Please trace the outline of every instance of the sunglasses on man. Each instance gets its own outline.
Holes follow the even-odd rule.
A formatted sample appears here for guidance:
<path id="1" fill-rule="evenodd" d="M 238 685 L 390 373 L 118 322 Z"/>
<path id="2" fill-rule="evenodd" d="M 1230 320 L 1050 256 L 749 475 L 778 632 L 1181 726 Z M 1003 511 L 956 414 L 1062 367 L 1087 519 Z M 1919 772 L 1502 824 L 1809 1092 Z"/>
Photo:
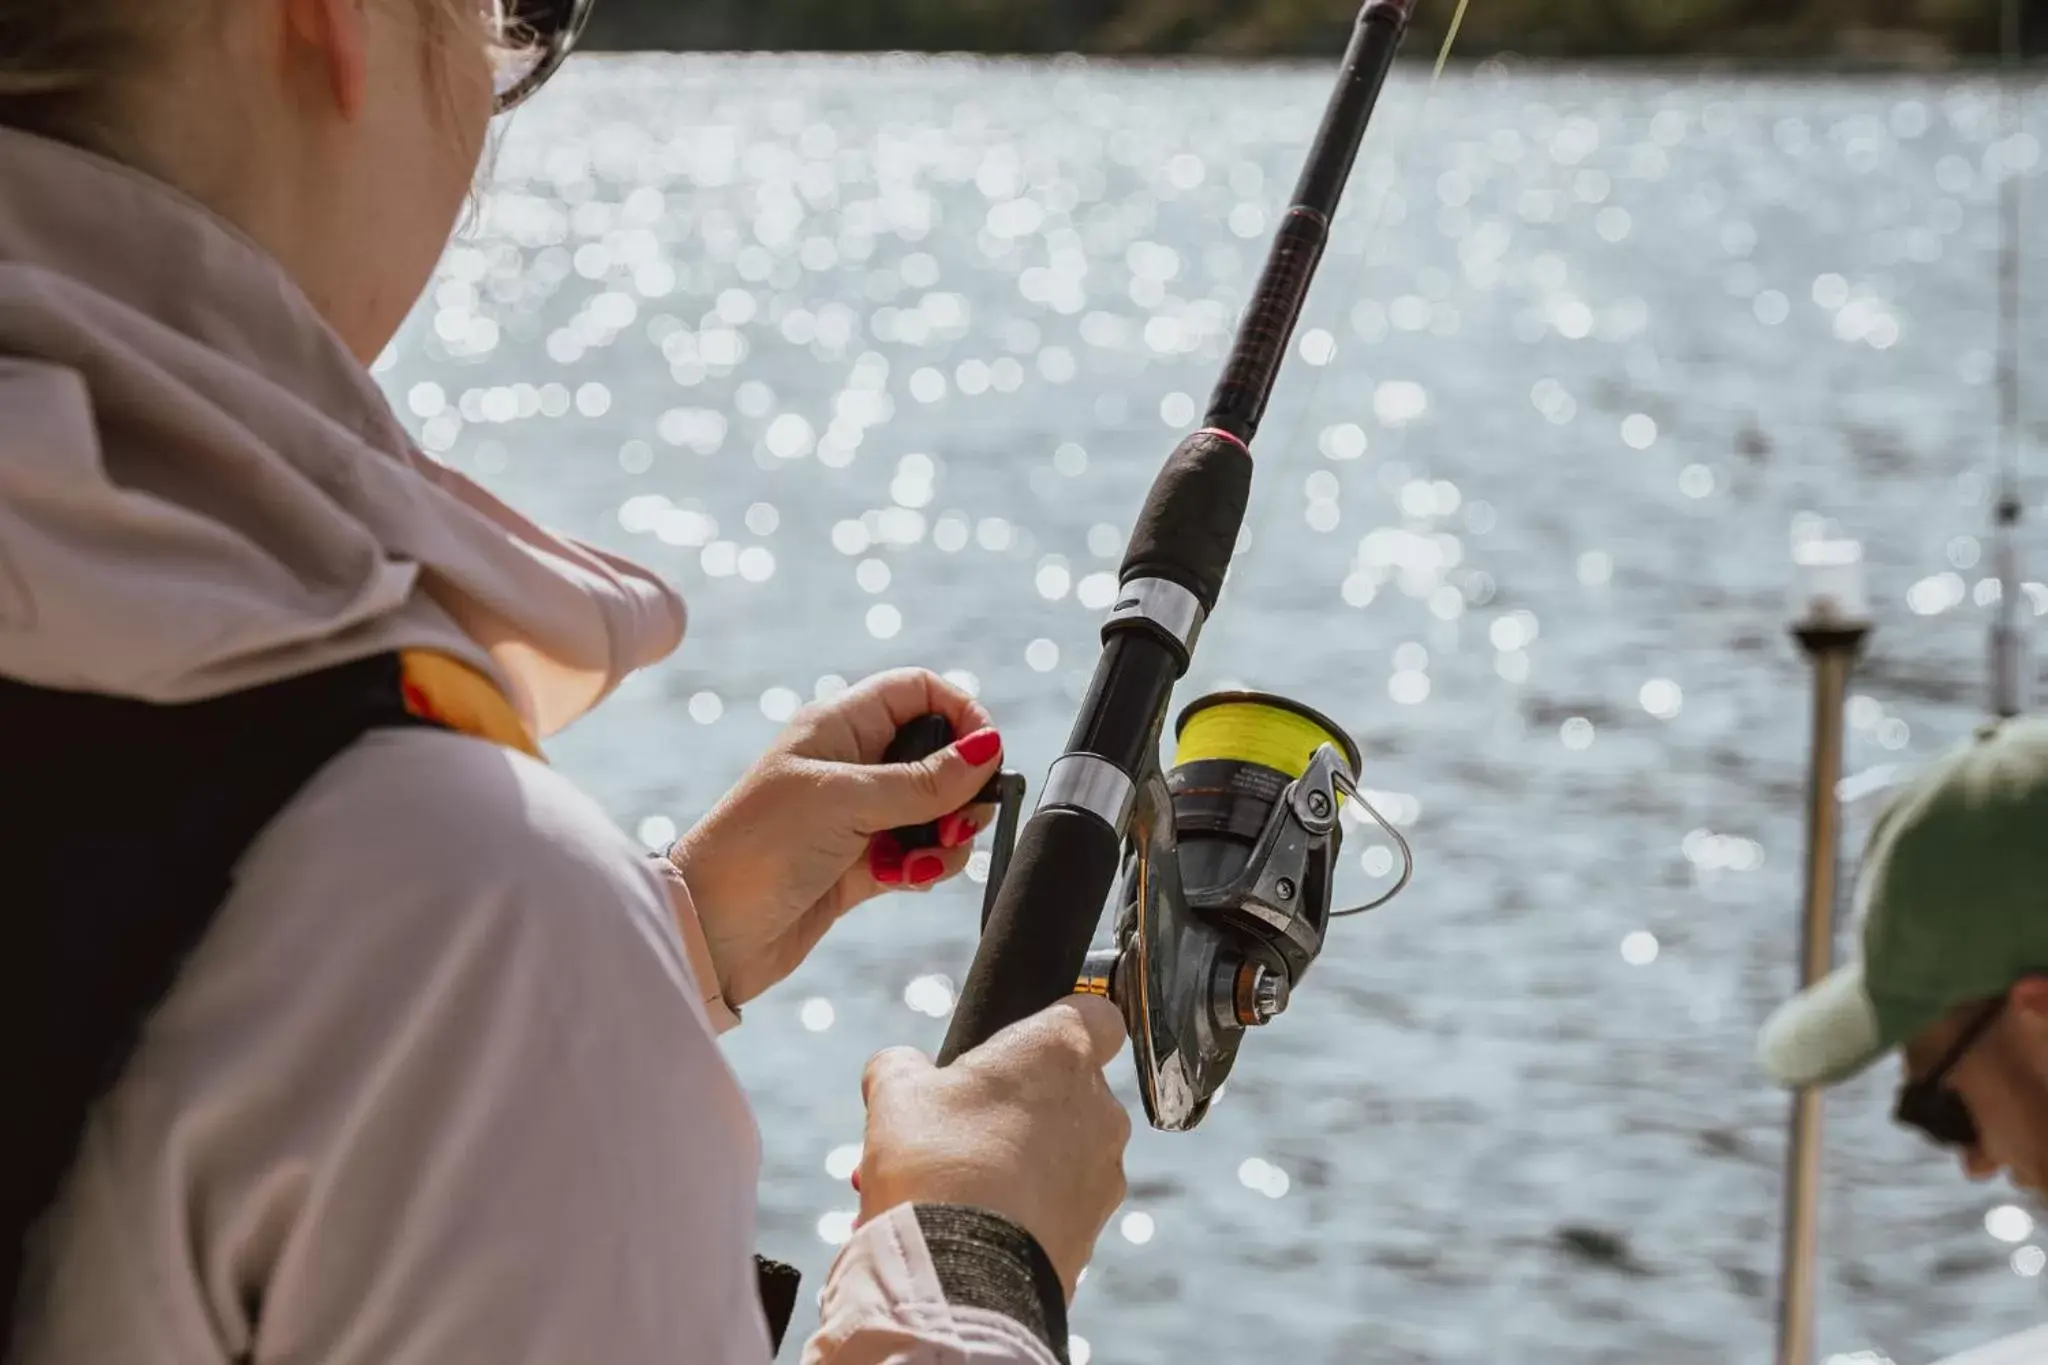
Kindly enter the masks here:
<path id="1" fill-rule="evenodd" d="M 1894 1110 L 1894 1119 L 1901 1124 L 1916 1129 L 1940 1146 L 1961 1149 L 1977 1147 L 1981 1134 L 1963 1097 L 1945 1079 L 1964 1055 L 1986 1033 L 1999 1016 L 2005 1003 L 2002 996 L 1972 1021 L 1926 1075 L 1901 1085 Z"/>
<path id="2" fill-rule="evenodd" d="M 495 113 L 510 112 L 546 83 L 573 51 L 596 0 L 481 0 L 487 17 L 495 23 L 500 37 L 495 78 Z"/>

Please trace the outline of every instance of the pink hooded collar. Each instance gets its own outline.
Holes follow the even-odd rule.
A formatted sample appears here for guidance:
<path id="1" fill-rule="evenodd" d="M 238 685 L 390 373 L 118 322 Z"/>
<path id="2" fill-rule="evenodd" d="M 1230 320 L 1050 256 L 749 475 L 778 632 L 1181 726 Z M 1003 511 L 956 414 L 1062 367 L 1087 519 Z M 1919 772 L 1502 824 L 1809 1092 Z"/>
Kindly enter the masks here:
<path id="1" fill-rule="evenodd" d="M 239 231 L 184 195 L 135 170 L 57 142 L 0 128 L 0 673 L 34 684 L 168 702 L 196 700 L 393 648 L 437 649 L 480 667 L 501 684 L 536 734 L 552 733 L 599 701 L 626 673 L 662 658 L 681 642 L 683 601 L 653 573 L 537 526 L 459 474 L 417 452 L 376 385 L 279 265 Z"/>

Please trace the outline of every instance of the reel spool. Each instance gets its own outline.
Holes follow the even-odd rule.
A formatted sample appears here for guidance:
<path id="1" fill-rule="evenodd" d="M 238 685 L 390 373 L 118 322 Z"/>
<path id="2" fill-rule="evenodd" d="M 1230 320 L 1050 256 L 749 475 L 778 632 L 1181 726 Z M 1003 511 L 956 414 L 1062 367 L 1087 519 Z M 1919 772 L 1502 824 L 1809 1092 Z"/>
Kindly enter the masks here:
<path id="1" fill-rule="evenodd" d="M 1257 977 L 1260 965 L 1285 974 L 1290 988 L 1317 955 L 1328 920 L 1334 870 L 1342 839 L 1341 823 L 1333 823 L 1327 843 L 1319 846 L 1291 898 L 1283 885 L 1272 888 L 1294 913 L 1283 916 L 1284 926 L 1268 915 L 1207 893 L 1229 889 L 1251 860 L 1291 782 L 1303 778 L 1320 747 L 1331 744 L 1342 751 L 1344 786 L 1362 770 L 1362 757 L 1355 742 L 1330 720 L 1307 706 L 1266 692 L 1216 692 L 1188 704 L 1176 722 L 1177 750 L 1166 780 L 1175 819 L 1181 877 L 1192 904 L 1209 908 L 1218 919 L 1263 944 L 1280 962 L 1247 963 L 1247 972 Z M 1334 816 L 1344 798 L 1341 785 L 1324 808 L 1320 791 L 1308 797 L 1314 817 Z M 1238 1020 L 1247 1027 L 1266 1022 L 1269 1015 Z"/>
<path id="2" fill-rule="evenodd" d="M 1239 691 L 1210 694 L 1185 707 L 1176 725 L 1177 750 L 1170 771 L 1152 774 L 1140 790 L 1120 885 L 1115 946 L 1091 952 L 1080 988 L 1109 996 L 1122 1007 L 1133 1042 L 1147 1116 L 1157 1128 L 1176 1131 L 1195 1127 L 1226 1079 L 1247 1030 L 1265 1025 L 1287 1008 L 1294 991 L 1322 949 L 1330 920 L 1382 905 L 1406 885 L 1413 862 L 1403 838 L 1357 791 L 1362 759 L 1356 743 L 1322 713 L 1276 694 Z M 1404 871 L 1393 889 L 1367 905 L 1333 909 L 1334 874 L 1342 843 L 1341 802 L 1356 799 L 1400 848 Z"/>

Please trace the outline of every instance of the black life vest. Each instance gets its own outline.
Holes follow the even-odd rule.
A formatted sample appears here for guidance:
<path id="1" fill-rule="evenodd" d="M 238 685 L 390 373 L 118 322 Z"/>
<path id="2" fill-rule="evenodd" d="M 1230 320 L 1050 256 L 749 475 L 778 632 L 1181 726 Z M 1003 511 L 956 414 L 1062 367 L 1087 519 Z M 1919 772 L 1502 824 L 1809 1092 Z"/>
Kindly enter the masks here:
<path id="1" fill-rule="evenodd" d="M 427 725 L 405 706 L 398 656 L 383 655 L 210 700 L 171 706 L 29 686 L 0 676 L 0 1096 L 0 1360 L 8 1355 L 28 1235 L 53 1200 L 74 1158 L 92 1104 L 110 1089 L 128 1063 L 143 1027 L 225 901 L 242 852 L 319 769 L 370 729 Z M 757 1258 L 762 1304 L 778 1351 L 794 1309 L 798 1276 L 792 1268 Z"/>

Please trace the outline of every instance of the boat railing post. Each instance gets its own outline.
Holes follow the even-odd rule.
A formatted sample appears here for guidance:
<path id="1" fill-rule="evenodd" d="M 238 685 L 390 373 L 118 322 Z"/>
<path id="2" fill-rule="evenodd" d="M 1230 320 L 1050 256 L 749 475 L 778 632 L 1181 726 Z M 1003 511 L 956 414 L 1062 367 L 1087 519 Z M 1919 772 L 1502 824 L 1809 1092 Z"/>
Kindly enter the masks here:
<path id="1" fill-rule="evenodd" d="M 1844 716 L 1848 679 L 1870 627 L 1861 548 L 1855 541 L 1811 539 L 1794 546 L 1797 607 L 1791 630 L 1812 668 L 1811 734 L 1806 816 L 1806 870 L 1800 941 L 1800 987 L 1817 984 L 1832 968 L 1840 831 L 1839 787 L 1844 758 Z M 1776 1365 L 1811 1365 L 1818 1252 L 1818 1202 L 1821 1168 L 1821 1091 L 1809 1086 L 1793 1094 L 1783 1196 L 1783 1239 Z"/>

